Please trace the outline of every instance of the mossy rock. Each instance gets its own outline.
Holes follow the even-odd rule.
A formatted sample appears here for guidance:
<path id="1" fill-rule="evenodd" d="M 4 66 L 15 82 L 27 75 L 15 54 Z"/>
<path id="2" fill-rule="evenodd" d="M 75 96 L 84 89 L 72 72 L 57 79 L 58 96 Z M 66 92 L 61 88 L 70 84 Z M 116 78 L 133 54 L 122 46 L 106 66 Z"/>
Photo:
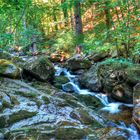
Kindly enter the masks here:
<path id="1" fill-rule="evenodd" d="M 28 91 L 24 91 L 21 90 L 17 91 L 16 90 L 15 94 L 25 97 L 32 98 L 34 98 L 38 95 L 36 93 Z"/>
<path id="2" fill-rule="evenodd" d="M 20 77 L 20 68 L 15 65 L 10 61 L 4 59 L 0 59 L 0 76 L 2 76 L 12 78 L 16 78 Z"/>
<path id="3" fill-rule="evenodd" d="M 26 110 L 21 110 L 17 112 L 16 112 L 11 115 L 10 116 L 8 122 L 7 120 L 8 124 L 13 124 L 11 123 L 17 122 L 23 119 L 29 118 L 37 114 L 37 112 L 30 112 Z"/>
<path id="4" fill-rule="evenodd" d="M 10 96 L 11 102 L 13 105 L 19 105 L 20 104 L 16 97 L 12 95 Z"/>
<path id="5" fill-rule="evenodd" d="M 101 124 L 97 121 L 89 114 L 88 110 L 82 108 L 78 108 L 76 109 L 72 112 L 71 112 L 70 116 L 74 119 L 79 120 L 82 124 L 91 125 L 96 128 L 101 127 Z"/>
<path id="6" fill-rule="evenodd" d="M 66 77 L 64 76 L 57 76 L 54 78 L 54 82 L 53 82 L 55 87 L 61 89 L 63 84 L 65 84 L 71 81 Z"/>
<path id="7" fill-rule="evenodd" d="M 56 139 L 67 140 L 76 140 L 85 138 L 87 134 L 88 134 L 86 129 L 78 128 L 74 127 L 70 128 L 60 127 L 62 128 L 57 128 L 55 133 L 55 137 Z"/>
<path id="8" fill-rule="evenodd" d="M 79 80 L 80 85 L 83 87 L 85 87 L 95 92 L 100 92 L 102 88 L 101 82 L 98 76 L 98 66 L 93 65 L 89 70 L 81 75 L 78 80 Z"/>
<path id="9" fill-rule="evenodd" d="M 20 110 L 16 112 L 14 112 L 11 114 L 0 115 L 0 128 L 6 127 L 9 126 L 9 125 L 19 121 L 23 119 L 25 119 L 33 116 L 37 114 L 37 112 L 35 112 L 24 110 Z"/>
<path id="10" fill-rule="evenodd" d="M 140 82 L 140 65 L 134 65 L 133 67 L 129 67 L 125 70 L 127 73 L 127 82 L 130 84 L 134 85 Z"/>
<path id="11" fill-rule="evenodd" d="M 99 80 L 100 80 L 103 87 L 103 91 L 112 95 L 110 96 L 117 100 L 128 103 L 132 103 L 132 99 L 133 93 L 132 93 L 133 88 L 138 81 L 139 83 L 140 71 L 140 66 L 138 65 L 136 65 L 128 61 L 124 60 L 113 59 L 109 59 L 105 61 L 100 63 L 98 66 L 98 74 Z"/>
<path id="12" fill-rule="evenodd" d="M 46 103 L 44 104 L 49 104 L 50 103 L 50 99 L 48 97 L 44 96 L 42 96 L 42 100 Z"/>
<path id="13" fill-rule="evenodd" d="M 89 69 L 91 67 L 92 63 L 87 59 L 80 57 L 75 56 L 73 57 L 67 61 L 67 63 L 66 67 L 72 71 L 75 71 L 81 69 Z"/>
<path id="14" fill-rule="evenodd" d="M 27 76 L 29 76 L 38 80 L 43 81 L 51 81 L 53 80 L 55 71 L 54 68 L 53 64 L 49 61 L 47 57 L 43 56 L 35 58 L 32 61 L 26 62 L 24 66 L 23 67 L 23 73 Z"/>
<path id="15" fill-rule="evenodd" d="M 103 105 L 100 100 L 96 97 L 91 95 L 84 95 L 80 94 L 78 95 L 77 96 L 78 100 L 86 105 L 91 108 L 95 109 L 96 110 L 101 108 L 102 106 L 103 108 Z"/>

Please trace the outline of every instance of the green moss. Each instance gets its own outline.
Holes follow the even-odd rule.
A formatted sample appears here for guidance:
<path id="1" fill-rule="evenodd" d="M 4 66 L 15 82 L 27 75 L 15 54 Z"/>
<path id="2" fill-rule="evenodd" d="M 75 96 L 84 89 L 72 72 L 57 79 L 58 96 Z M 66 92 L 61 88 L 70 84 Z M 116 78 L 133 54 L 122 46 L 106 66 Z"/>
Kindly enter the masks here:
<path id="1" fill-rule="evenodd" d="M 48 97 L 44 96 L 42 96 L 42 100 L 46 103 L 44 104 L 49 104 L 50 103 L 50 99 Z"/>
<path id="2" fill-rule="evenodd" d="M 133 63 L 124 59 L 108 59 L 104 61 L 100 63 L 99 62 L 99 67 L 111 67 L 111 69 L 118 70 L 124 69 L 128 67 L 132 67 L 133 65 Z"/>
<path id="3" fill-rule="evenodd" d="M 8 108 L 11 107 L 11 104 L 5 100 L 3 100 L 2 103 L 4 108 Z"/>
<path id="4" fill-rule="evenodd" d="M 28 118 L 33 116 L 37 114 L 37 112 L 29 112 L 25 110 L 21 110 L 21 111 L 13 113 L 10 117 L 8 121 L 7 122 L 8 124 L 12 124 L 12 123 L 20 121 L 20 120 Z"/>
<path id="5" fill-rule="evenodd" d="M 24 91 L 26 92 L 22 91 L 16 91 L 15 93 L 18 95 L 24 96 L 25 97 L 34 98 L 38 95 L 36 93 L 32 92 L 28 92 Z"/>
<path id="6" fill-rule="evenodd" d="M 56 78 L 55 76 L 54 82 L 54 86 L 57 88 L 61 89 L 62 85 L 69 82 L 69 79 L 67 77 L 63 76 L 57 76 Z"/>
<path id="7" fill-rule="evenodd" d="M 11 78 L 15 78 L 19 76 L 19 70 L 20 72 L 19 68 L 10 61 L 4 59 L 0 59 L 0 75 Z M 8 73 L 7 71 L 8 69 Z"/>
<path id="8" fill-rule="evenodd" d="M 7 65 L 10 64 L 10 61 L 4 60 L 5 59 L 0 59 L 0 74 L 6 73 L 5 72 L 7 68 Z"/>
<path id="9" fill-rule="evenodd" d="M 55 135 L 56 133 L 56 139 L 67 140 L 73 140 L 78 139 L 76 140 L 81 139 L 83 139 L 87 134 L 87 133 L 86 129 L 74 128 L 75 127 L 71 128 L 59 128 L 57 129 Z"/>
<path id="10" fill-rule="evenodd" d="M 134 65 L 133 67 L 129 67 L 125 70 L 127 73 L 127 82 L 129 83 L 136 84 L 140 82 L 140 65 Z"/>
<path id="11" fill-rule="evenodd" d="M 17 105 L 19 104 L 19 102 L 15 96 L 10 96 L 10 97 L 12 104 Z"/>

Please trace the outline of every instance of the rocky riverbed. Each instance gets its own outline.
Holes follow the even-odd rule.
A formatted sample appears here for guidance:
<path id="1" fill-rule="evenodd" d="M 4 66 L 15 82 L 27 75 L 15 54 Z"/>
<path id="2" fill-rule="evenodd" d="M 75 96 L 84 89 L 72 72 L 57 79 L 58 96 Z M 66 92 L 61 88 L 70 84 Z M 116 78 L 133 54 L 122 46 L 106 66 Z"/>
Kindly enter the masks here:
<path id="1" fill-rule="evenodd" d="M 71 80 L 63 71 L 56 76 L 55 75 L 55 70 L 53 64 L 48 60 L 46 56 L 36 57 L 23 61 L 18 58 L 17 62 L 15 58 L 8 57 L 3 53 L 0 58 L 0 67 L 3 68 L 0 72 L 0 139 L 19 140 L 31 140 L 29 139 L 38 140 L 36 139 L 44 140 L 51 139 L 66 140 L 85 139 L 92 140 L 97 139 L 112 140 L 116 139 L 121 140 L 138 140 L 138 134 L 134 126 L 129 124 L 133 123 L 132 116 L 139 125 L 138 107 L 139 103 L 139 85 L 138 87 L 139 79 L 139 66 L 135 67 L 129 67 L 127 64 L 124 68 L 121 63 L 122 70 L 112 67 L 113 63 L 109 62 L 107 64 L 102 63 L 98 66 L 91 64 L 87 60 L 79 64 L 83 59 L 75 58 L 72 62 L 76 62 L 76 68 L 70 68 L 69 62 L 63 66 L 68 67 L 72 72 L 80 75 L 74 78 L 76 84 L 80 81 L 81 87 L 85 87 L 93 91 L 108 93 L 108 96 L 112 102 L 123 101 L 126 103 L 132 103 L 133 92 L 135 97 L 134 99 L 135 103 L 134 111 L 131 107 L 121 105 L 119 113 L 113 114 L 101 109 L 105 106 L 100 99 L 95 96 L 78 94 L 74 91 L 66 92 L 62 91 L 62 86 Z M 129 80 L 128 73 L 130 70 L 134 76 Z M 114 96 L 116 92 L 120 95 L 124 94 L 124 97 L 118 96 Z M 119 75 L 123 70 L 125 68 L 125 74 Z M 121 84 L 122 88 L 117 88 Z M 84 63 L 86 63 L 86 67 L 84 67 Z M 111 85 L 108 85 L 109 81 Z M 124 92 L 128 90 L 129 92 Z M 122 92 L 123 87 L 124 91 Z M 118 64 L 120 68 L 119 62 Z"/>

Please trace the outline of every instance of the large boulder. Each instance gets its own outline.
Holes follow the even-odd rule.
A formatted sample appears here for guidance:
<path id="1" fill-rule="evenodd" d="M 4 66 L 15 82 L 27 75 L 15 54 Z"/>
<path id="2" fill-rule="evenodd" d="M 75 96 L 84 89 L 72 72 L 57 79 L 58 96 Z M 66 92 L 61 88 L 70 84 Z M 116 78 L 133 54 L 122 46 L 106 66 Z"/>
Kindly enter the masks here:
<path id="1" fill-rule="evenodd" d="M 97 67 L 98 68 L 97 66 L 93 65 L 88 71 L 84 73 L 80 76 L 79 77 L 79 81 L 81 86 L 84 87 L 85 87 L 93 91 L 97 92 L 101 90 L 102 86 L 97 74 L 97 69 L 98 71 Z"/>
<path id="2" fill-rule="evenodd" d="M 12 78 L 16 78 L 20 77 L 20 72 L 21 72 L 20 68 L 15 65 L 10 61 L 4 59 L 0 59 L 0 76 Z"/>
<path id="3" fill-rule="evenodd" d="M 132 103 L 133 93 L 133 88 L 140 80 L 140 65 L 136 65 L 131 63 L 127 61 L 118 60 L 114 59 L 110 59 L 108 60 L 103 62 L 99 64 L 98 71 L 98 76 L 102 84 L 104 92 L 110 93 L 113 98 L 123 102 L 130 103 Z"/>
<path id="4" fill-rule="evenodd" d="M 89 89 L 96 92 L 101 91 L 102 91 L 111 95 L 111 97 L 119 101 L 125 102 L 128 103 L 132 103 L 133 93 L 133 88 L 136 84 L 140 82 L 140 65 L 136 65 L 127 61 L 125 61 L 114 59 L 108 59 L 108 60 L 101 62 L 96 65 L 94 65 L 86 72 L 80 76 L 79 81 L 81 86 Z"/>
<path id="5" fill-rule="evenodd" d="M 34 57 L 30 60 L 24 64 L 23 69 L 23 73 L 27 76 L 33 76 L 31 77 L 38 79 L 36 80 L 45 81 L 52 81 L 52 80 L 54 76 L 54 72 L 55 72 L 53 64 L 50 62 L 46 56 L 43 56 L 39 57 Z"/>
<path id="6" fill-rule="evenodd" d="M 89 69 L 90 68 L 92 64 L 89 60 L 84 58 L 84 57 L 77 55 L 74 56 L 67 61 L 66 67 L 72 71 L 75 71 L 81 69 Z"/>

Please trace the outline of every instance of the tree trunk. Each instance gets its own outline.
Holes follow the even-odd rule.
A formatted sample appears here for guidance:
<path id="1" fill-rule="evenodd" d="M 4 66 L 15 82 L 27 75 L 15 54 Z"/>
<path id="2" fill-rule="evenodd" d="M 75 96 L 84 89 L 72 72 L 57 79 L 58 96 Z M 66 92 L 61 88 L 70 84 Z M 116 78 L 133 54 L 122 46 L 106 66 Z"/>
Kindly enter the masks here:
<path id="1" fill-rule="evenodd" d="M 80 2 L 76 1 L 74 5 L 74 10 L 75 24 L 75 31 L 77 40 L 76 43 L 78 44 L 83 42 L 83 31 L 82 26 L 81 11 L 81 7 Z"/>

